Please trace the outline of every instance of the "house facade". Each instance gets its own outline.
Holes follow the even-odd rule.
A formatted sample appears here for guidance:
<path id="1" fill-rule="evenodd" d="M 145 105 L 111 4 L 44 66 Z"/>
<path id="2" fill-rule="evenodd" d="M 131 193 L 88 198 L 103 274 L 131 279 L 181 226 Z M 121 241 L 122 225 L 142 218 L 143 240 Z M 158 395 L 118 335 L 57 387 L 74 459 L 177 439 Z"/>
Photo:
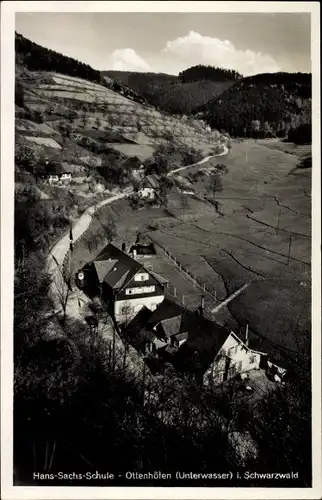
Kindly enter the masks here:
<path id="1" fill-rule="evenodd" d="M 156 197 L 156 193 L 154 188 L 150 187 L 144 187 L 138 190 L 138 196 L 143 199 L 148 200 L 154 200 Z"/>
<path id="2" fill-rule="evenodd" d="M 216 356 L 203 376 L 203 385 L 217 385 L 240 374 L 241 374 L 253 369 L 259 369 L 261 361 L 261 353 L 251 349 L 233 332 L 230 333 Z"/>
<path id="3" fill-rule="evenodd" d="M 114 308 L 114 314 L 117 322 L 121 323 L 126 322 L 132 318 L 144 307 L 146 307 L 152 311 L 156 309 L 158 304 L 162 302 L 164 298 L 164 287 L 149 271 L 142 268 L 134 275 L 132 279 L 127 282 L 126 285 L 120 288 L 115 295 Z"/>

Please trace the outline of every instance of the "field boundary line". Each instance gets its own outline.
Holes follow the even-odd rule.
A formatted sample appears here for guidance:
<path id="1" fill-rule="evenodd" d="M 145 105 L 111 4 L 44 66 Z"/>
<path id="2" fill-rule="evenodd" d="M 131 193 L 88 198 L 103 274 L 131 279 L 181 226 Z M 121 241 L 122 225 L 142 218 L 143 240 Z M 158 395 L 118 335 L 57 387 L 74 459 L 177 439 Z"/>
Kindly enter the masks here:
<path id="1" fill-rule="evenodd" d="M 168 259 L 172 261 L 179 270 L 196 286 L 203 292 L 206 293 L 213 298 L 214 301 L 219 302 L 219 301 L 216 295 L 212 294 L 207 288 L 206 284 L 202 284 L 198 282 L 198 281 L 179 260 L 174 257 L 171 252 L 164 247 L 160 244 L 155 241 L 152 236 L 148 235 L 147 235 L 150 240 L 158 247 L 161 249 Z"/>

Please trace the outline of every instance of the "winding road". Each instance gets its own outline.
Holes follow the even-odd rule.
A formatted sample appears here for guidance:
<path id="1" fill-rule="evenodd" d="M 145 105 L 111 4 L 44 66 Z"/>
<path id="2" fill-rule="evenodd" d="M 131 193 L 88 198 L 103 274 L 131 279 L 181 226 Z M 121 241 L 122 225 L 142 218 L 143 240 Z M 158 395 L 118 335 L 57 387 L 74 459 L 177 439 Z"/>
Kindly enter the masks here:
<path id="1" fill-rule="evenodd" d="M 213 158 L 223 156 L 228 154 L 229 150 L 227 146 L 225 144 L 223 152 L 215 155 L 210 155 L 197 162 L 196 163 L 180 167 L 176 169 L 170 171 L 167 175 L 169 177 L 178 172 L 192 167 L 206 163 L 208 161 Z"/>

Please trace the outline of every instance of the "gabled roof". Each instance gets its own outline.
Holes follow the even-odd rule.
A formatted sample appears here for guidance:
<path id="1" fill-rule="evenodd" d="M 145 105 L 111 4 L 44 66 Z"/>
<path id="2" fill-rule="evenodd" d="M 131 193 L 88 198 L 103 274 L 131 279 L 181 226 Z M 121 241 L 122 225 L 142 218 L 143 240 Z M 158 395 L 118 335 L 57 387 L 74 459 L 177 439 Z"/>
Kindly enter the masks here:
<path id="1" fill-rule="evenodd" d="M 172 318 L 177 316 L 181 316 L 185 311 L 185 309 L 169 299 L 165 298 L 159 306 L 155 310 L 150 317 L 148 321 L 149 325 L 153 327 L 165 319 Z"/>
<path id="2" fill-rule="evenodd" d="M 148 270 L 151 275 L 158 281 L 162 284 L 170 283 L 169 282 L 169 280 L 163 276 L 159 275 L 160 274 L 153 272 L 155 271 Z"/>
<path id="3" fill-rule="evenodd" d="M 179 341 L 186 340 L 188 337 L 188 332 L 180 332 L 182 333 L 175 334 L 174 337 Z"/>
<path id="4" fill-rule="evenodd" d="M 111 270 L 117 262 L 117 260 L 113 259 L 114 260 L 100 261 L 94 261 L 93 263 L 100 283 L 102 283 L 103 282 L 105 277 Z"/>
<path id="5" fill-rule="evenodd" d="M 182 345 L 180 352 L 182 360 L 187 367 L 193 368 L 195 365 L 195 354 L 197 353 L 201 371 L 206 371 L 217 355 L 230 334 L 230 330 L 223 327 L 214 322 L 202 317 L 197 313 L 192 313 L 188 311 L 182 316 L 181 330 L 182 332 L 187 331 L 188 335 L 187 341 Z"/>
<path id="6" fill-rule="evenodd" d="M 145 244 L 136 244 L 131 246 L 130 251 L 131 252 L 136 251 L 138 255 L 156 255 L 156 251 L 153 243 L 152 243 L 144 245 Z"/>
<path id="7" fill-rule="evenodd" d="M 139 270 L 143 267 L 140 263 L 133 259 L 127 254 L 123 252 L 112 244 L 108 244 L 95 258 L 93 262 L 95 269 L 100 269 L 100 274 L 99 278 L 111 287 L 116 290 L 120 289 L 128 283 Z M 104 268 L 106 272 L 104 277 Z"/>
<path id="8" fill-rule="evenodd" d="M 144 332 L 147 332 L 151 335 L 147 335 L 152 339 L 150 340 L 154 340 L 156 337 L 152 330 L 147 330 L 146 327 L 148 320 L 151 315 L 152 311 L 145 306 L 134 316 L 129 323 L 126 328 L 127 332 L 130 336 L 133 335 L 133 336 L 144 330 Z"/>
<path id="9" fill-rule="evenodd" d="M 47 164 L 45 159 L 42 163 L 37 165 L 35 171 L 35 173 L 42 175 L 61 175 L 67 173 L 73 173 L 74 169 L 74 167 L 70 165 L 66 162 L 54 161 L 48 161 L 48 163 Z"/>
<path id="10" fill-rule="evenodd" d="M 182 319 L 182 318 L 183 317 L 180 315 L 170 318 L 167 318 L 161 321 L 163 329 L 164 332 L 167 337 L 171 337 L 171 336 L 179 333 Z"/>
<path id="11" fill-rule="evenodd" d="M 131 156 L 133 157 L 128 157 L 123 164 L 123 166 L 134 169 L 139 169 L 142 165 L 142 161 L 136 156 Z"/>
<path id="12" fill-rule="evenodd" d="M 167 347 L 167 345 L 164 341 L 160 340 L 157 338 L 156 340 L 155 338 L 154 344 L 156 348 L 156 349 L 160 349 L 166 347 Z"/>
<path id="13" fill-rule="evenodd" d="M 50 161 L 46 167 L 48 174 L 55 175 L 60 175 L 64 173 L 69 173 L 72 171 L 71 170 L 67 172 L 66 163 L 65 166 L 62 162 L 54 161 Z"/>
<path id="14" fill-rule="evenodd" d="M 158 188 L 159 186 L 159 181 L 158 177 L 154 174 L 151 174 L 146 176 L 146 179 L 150 185 L 154 188 Z"/>

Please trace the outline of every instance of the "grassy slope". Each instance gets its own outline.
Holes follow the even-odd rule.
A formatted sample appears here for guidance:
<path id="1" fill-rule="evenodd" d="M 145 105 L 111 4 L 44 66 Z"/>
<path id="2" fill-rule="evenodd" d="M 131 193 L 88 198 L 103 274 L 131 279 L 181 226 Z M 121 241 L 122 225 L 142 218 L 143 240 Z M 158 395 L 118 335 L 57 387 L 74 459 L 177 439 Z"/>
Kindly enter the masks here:
<path id="1" fill-rule="evenodd" d="M 162 114 L 150 106 L 142 105 L 100 85 L 73 77 L 49 73 L 45 74 L 37 72 L 27 72 L 27 79 L 24 72 L 20 77 L 27 88 L 26 100 L 28 108 L 38 110 L 48 115 L 45 120 L 51 121 L 51 127 L 55 126 L 49 114 L 57 115 L 57 120 L 67 118 L 68 112 L 72 110 L 79 114 L 79 118 L 73 118 L 71 125 L 81 127 L 82 104 L 88 104 L 92 109 L 87 113 L 89 122 L 85 128 L 87 130 L 95 127 L 95 120 L 101 119 L 100 131 L 109 126 L 122 133 L 129 139 L 136 141 L 138 132 L 143 136 L 147 137 L 151 143 L 157 142 L 163 139 L 165 135 L 171 133 L 178 142 L 183 142 L 193 145 L 214 140 L 209 135 L 209 140 L 205 137 L 205 133 L 190 124 L 184 123 L 169 115 Z M 41 83 L 45 77 L 45 83 Z M 54 110 L 48 111 L 54 106 Z"/>

